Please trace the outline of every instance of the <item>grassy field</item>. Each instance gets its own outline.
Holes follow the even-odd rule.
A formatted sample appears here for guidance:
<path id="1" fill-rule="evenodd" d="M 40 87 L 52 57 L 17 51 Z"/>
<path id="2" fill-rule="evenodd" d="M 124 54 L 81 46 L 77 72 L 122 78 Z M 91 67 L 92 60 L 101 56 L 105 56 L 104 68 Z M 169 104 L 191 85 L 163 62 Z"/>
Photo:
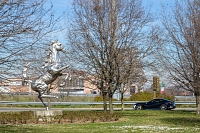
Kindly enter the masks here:
<path id="1" fill-rule="evenodd" d="M 150 110 L 136 110 L 132 111 L 125 111 L 123 112 L 119 111 L 115 111 L 115 113 L 120 113 L 121 117 L 119 121 L 115 122 L 89 123 L 81 123 L 59 124 L 39 124 L 31 125 L 27 124 L 11 125 L 0 125 L 0 132 L 3 133 L 36 133 L 34 132 L 41 133 L 96 133 L 199 133 L 200 131 L 200 116 L 196 115 L 196 112 L 190 111 L 170 111 Z"/>

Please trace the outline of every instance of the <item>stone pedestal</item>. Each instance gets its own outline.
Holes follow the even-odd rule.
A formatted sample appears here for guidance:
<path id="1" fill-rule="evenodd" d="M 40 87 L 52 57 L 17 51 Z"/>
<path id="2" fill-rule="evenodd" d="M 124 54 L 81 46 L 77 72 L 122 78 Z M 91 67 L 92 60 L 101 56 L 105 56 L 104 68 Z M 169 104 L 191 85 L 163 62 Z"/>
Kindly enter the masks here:
<path id="1" fill-rule="evenodd" d="M 44 110 L 40 111 L 34 111 L 34 117 L 35 115 L 36 119 L 37 117 L 40 122 L 43 121 L 52 122 L 50 121 L 54 120 L 54 117 L 57 116 L 62 116 L 63 114 L 62 110 Z"/>
<path id="2" fill-rule="evenodd" d="M 43 122 L 52 123 L 50 122 L 54 121 L 54 117 L 57 116 L 62 116 L 63 114 L 62 110 L 42 110 L 40 111 L 34 111 L 34 115 L 37 119 L 38 117 L 38 121 Z"/>
<path id="3" fill-rule="evenodd" d="M 55 116 L 59 115 L 62 116 L 63 114 L 62 110 L 44 110 L 40 111 L 34 111 L 34 116 L 37 117 L 42 117 Z"/>

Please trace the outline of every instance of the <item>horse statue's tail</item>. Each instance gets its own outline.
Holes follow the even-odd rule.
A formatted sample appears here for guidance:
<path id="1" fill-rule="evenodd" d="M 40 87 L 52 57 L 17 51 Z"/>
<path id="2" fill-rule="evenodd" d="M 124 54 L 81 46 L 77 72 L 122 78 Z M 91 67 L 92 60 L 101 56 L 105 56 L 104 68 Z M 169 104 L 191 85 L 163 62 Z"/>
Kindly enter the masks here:
<path id="1" fill-rule="evenodd" d="M 24 66 L 23 72 L 22 70 L 23 78 L 22 84 L 24 85 L 30 83 L 31 83 L 31 79 L 30 81 L 29 78 L 27 76 L 27 72 L 30 66 L 30 62 L 28 63 Z"/>

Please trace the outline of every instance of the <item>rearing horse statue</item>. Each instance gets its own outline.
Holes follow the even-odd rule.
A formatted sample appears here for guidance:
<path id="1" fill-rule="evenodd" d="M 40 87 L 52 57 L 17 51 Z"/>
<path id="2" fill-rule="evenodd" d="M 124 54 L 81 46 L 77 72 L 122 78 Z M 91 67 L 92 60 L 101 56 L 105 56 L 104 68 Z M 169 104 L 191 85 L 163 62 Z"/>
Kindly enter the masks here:
<path id="1" fill-rule="evenodd" d="M 68 67 L 69 66 L 63 66 L 61 61 L 60 58 L 59 53 L 60 51 L 65 52 L 65 50 L 62 46 L 62 44 L 58 41 L 54 41 L 50 46 L 50 57 L 46 65 L 45 66 L 45 72 L 43 74 L 36 78 L 32 81 L 31 82 L 31 86 L 32 90 L 33 90 L 39 93 L 38 97 L 46 108 L 46 110 L 49 110 L 49 108 L 47 104 L 45 104 L 42 98 L 45 97 L 54 97 L 56 96 L 49 95 L 45 95 L 46 90 L 47 92 L 48 86 L 48 85 L 55 81 L 58 77 L 62 75 L 61 71 Z M 27 71 L 27 68 L 23 69 L 26 71 Z M 24 75 L 26 75 L 25 73 Z"/>

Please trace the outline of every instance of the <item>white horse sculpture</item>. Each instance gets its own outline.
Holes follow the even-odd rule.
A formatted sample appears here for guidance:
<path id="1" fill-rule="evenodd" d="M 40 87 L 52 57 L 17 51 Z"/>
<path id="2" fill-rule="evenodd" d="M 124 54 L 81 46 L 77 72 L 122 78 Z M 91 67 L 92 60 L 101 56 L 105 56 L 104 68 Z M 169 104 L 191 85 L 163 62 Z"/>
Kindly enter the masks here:
<path id="1" fill-rule="evenodd" d="M 49 95 L 45 95 L 46 90 L 47 91 L 49 83 L 50 84 L 57 79 L 57 77 L 62 75 L 61 71 L 68 67 L 69 66 L 63 66 L 61 60 L 60 61 L 59 51 L 65 52 L 64 48 L 63 48 L 61 43 L 58 41 L 54 41 L 50 46 L 50 57 L 47 64 L 45 66 L 45 72 L 41 75 L 32 81 L 31 82 L 31 88 L 39 94 L 38 97 L 46 108 L 46 110 L 50 110 L 49 109 L 48 105 L 45 104 L 42 98 L 45 97 L 54 97 L 56 96 Z M 24 77 L 26 77 L 26 74 L 27 68 L 29 65 L 28 63 L 27 67 L 24 68 Z"/>

